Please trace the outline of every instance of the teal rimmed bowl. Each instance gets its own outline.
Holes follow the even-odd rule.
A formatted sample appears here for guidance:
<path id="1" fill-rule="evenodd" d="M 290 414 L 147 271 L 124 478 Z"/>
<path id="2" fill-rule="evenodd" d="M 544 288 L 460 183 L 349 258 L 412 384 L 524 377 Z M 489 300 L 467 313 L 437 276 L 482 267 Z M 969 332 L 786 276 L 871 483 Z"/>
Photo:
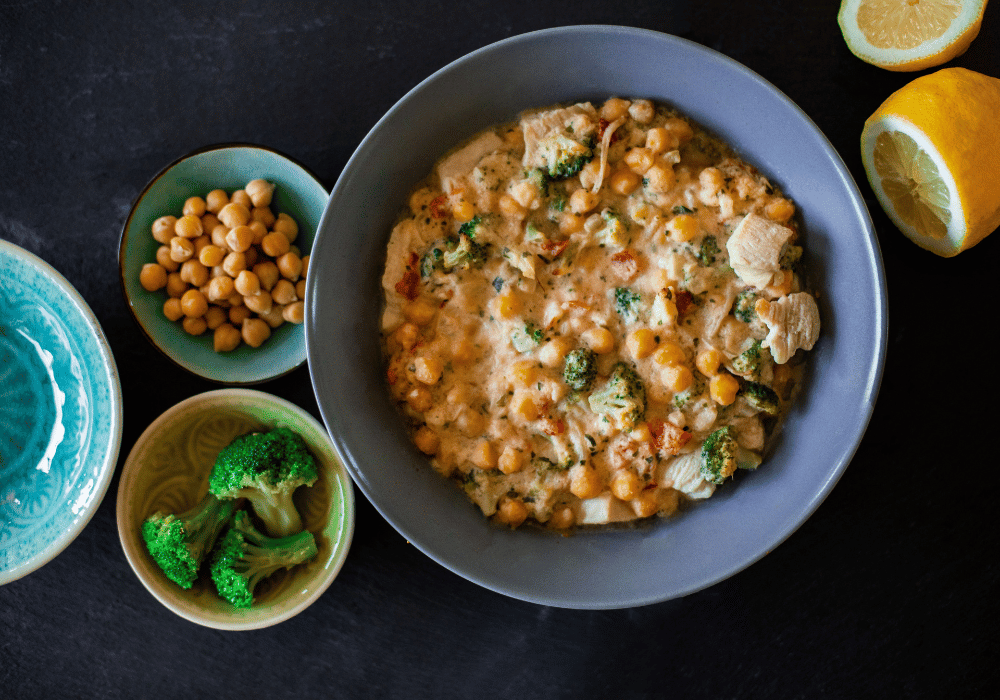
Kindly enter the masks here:
<path id="1" fill-rule="evenodd" d="M 35 570 L 59 554 L 86 526 L 103 499 L 117 463 L 122 429 L 122 397 L 116 365 L 100 325 L 85 301 L 67 280 L 43 260 L 13 244 L 0 239 L 0 424 L 4 427 L 0 443 L 0 584 L 8 583 Z"/>
<path id="2" fill-rule="evenodd" d="M 143 264 L 154 262 L 159 243 L 151 236 L 151 225 L 155 219 L 168 214 L 179 216 L 185 200 L 194 195 L 202 196 L 219 187 L 230 193 L 261 177 L 276 185 L 271 208 L 275 213 L 283 212 L 295 219 L 299 226 L 299 236 L 294 243 L 307 254 L 329 195 L 318 179 L 303 166 L 285 155 L 264 147 L 244 144 L 227 144 L 207 147 L 185 156 L 172 163 L 153 178 L 138 197 L 124 225 L 119 248 L 119 267 L 122 289 L 134 317 L 147 339 L 177 365 L 203 378 L 228 385 L 253 385 L 285 374 L 305 363 L 306 353 L 303 326 L 286 323 L 274 330 L 270 338 L 257 349 L 242 343 L 235 351 L 220 354 L 214 351 L 211 331 L 195 337 L 185 333 L 179 322 L 170 322 L 161 311 L 167 296 L 165 291 L 147 292 L 138 281 Z"/>

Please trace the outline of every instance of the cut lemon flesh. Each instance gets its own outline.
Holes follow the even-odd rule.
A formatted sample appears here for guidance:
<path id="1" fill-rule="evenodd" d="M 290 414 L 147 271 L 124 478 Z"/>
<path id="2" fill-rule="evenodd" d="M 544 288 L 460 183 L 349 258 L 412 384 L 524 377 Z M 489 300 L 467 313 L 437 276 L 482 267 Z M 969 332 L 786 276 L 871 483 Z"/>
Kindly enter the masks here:
<path id="1" fill-rule="evenodd" d="M 902 132 L 884 131 L 876 137 L 873 155 L 874 165 L 886 196 L 892 203 L 898 215 L 904 222 L 934 239 L 940 240 L 946 238 L 951 217 L 949 206 L 950 194 L 932 158 L 918 147 L 915 140 Z"/>
<path id="2" fill-rule="evenodd" d="M 852 52 L 864 61 L 889 70 L 902 71 L 915 71 L 939 65 L 965 52 L 979 31 L 987 0 L 842 0 L 838 19 L 845 41 Z"/>
<path id="3" fill-rule="evenodd" d="M 860 4 L 857 14 L 857 24 L 871 45 L 881 49 L 912 49 L 924 43 L 942 37 L 960 15 L 962 4 L 960 0 L 919 1 L 883 0 L 868 0 Z"/>

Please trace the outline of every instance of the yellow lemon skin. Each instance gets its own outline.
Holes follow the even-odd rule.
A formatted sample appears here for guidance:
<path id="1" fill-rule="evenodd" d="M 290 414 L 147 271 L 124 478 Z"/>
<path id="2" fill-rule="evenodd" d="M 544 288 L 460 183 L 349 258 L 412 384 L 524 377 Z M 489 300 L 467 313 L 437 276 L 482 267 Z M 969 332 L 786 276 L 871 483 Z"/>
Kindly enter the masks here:
<path id="1" fill-rule="evenodd" d="M 930 154 L 937 162 L 939 169 L 947 171 L 953 181 L 951 196 L 959 200 L 961 215 L 959 220 L 950 222 L 951 243 L 943 249 L 924 238 L 908 234 L 918 245 L 948 258 L 975 245 L 1000 226 L 1000 79 L 958 67 L 948 68 L 917 78 L 890 95 L 866 122 L 862 134 L 862 151 L 868 178 L 891 218 L 895 218 L 883 199 L 879 177 L 865 153 L 865 145 L 871 137 L 870 131 L 881 131 L 888 121 L 902 122 L 902 129 L 909 127 L 925 136 L 938 153 Z"/>
<path id="2" fill-rule="evenodd" d="M 838 13 L 838 22 L 848 47 L 855 56 L 868 63 L 890 71 L 913 72 L 941 65 L 965 53 L 978 34 L 988 0 L 954 0 L 954 5 L 970 5 L 971 14 L 965 14 L 954 21 L 965 23 L 960 27 L 954 27 L 958 32 L 946 32 L 947 38 L 938 37 L 919 46 L 896 48 L 872 45 L 859 25 L 859 9 L 862 5 L 869 14 L 895 13 L 895 6 L 909 6 L 899 12 L 904 12 L 920 3 L 895 0 L 843 0 Z M 910 16 L 910 21 L 918 21 L 916 17 Z"/>

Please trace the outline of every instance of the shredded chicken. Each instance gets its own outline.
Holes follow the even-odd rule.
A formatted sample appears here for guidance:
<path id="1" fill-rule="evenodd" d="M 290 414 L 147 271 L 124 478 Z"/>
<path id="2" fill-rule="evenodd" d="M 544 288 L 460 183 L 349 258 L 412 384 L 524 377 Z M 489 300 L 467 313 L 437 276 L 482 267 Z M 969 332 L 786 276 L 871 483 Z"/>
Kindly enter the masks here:
<path id="1" fill-rule="evenodd" d="M 729 238 L 726 245 L 732 267 L 741 280 L 759 289 L 763 289 L 771 283 L 775 273 L 779 270 L 782 251 L 793 235 L 793 230 L 754 213 L 750 213 L 745 216 Z"/>
<path id="2" fill-rule="evenodd" d="M 593 193 L 598 193 L 603 183 L 603 179 L 607 166 L 608 153 L 613 135 L 616 129 L 625 123 L 625 117 L 620 117 L 609 124 L 604 131 L 601 142 L 601 150 L 600 165 L 597 178 L 592 188 Z"/>
<path id="3" fill-rule="evenodd" d="M 769 349 L 776 363 L 785 364 L 798 349 L 811 350 L 819 336 L 820 324 L 818 307 L 814 298 L 809 293 L 797 292 L 773 301 L 759 299 L 755 305 L 755 311 L 768 327 L 769 331 L 761 346 Z"/>

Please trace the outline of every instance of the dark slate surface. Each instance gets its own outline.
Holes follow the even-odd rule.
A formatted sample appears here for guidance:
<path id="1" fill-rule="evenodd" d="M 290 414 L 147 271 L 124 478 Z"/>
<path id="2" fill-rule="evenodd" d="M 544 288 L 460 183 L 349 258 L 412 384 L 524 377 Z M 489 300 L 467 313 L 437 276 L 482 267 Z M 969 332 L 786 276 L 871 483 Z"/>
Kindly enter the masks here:
<path id="1" fill-rule="evenodd" d="M 392 104 L 433 70 L 487 43 L 534 29 L 580 23 L 626 24 L 673 33 L 714 48 L 756 70 L 796 101 L 837 147 L 867 198 L 885 259 L 890 299 L 889 354 L 879 401 L 857 456 L 831 496 L 790 539 L 753 567 L 698 594 L 641 609 L 595 612 L 540 607 L 495 595 L 448 572 L 407 544 L 360 495 L 354 547 L 338 579 L 315 605 L 289 622 L 258 632 L 224 633 L 199 627 L 172 614 L 147 593 L 124 561 L 115 524 L 117 476 L 93 521 L 67 550 L 40 570 L 0 589 L 0 698 L 165 698 L 196 697 L 494 698 L 684 697 L 688 698 L 981 697 L 998 686 L 997 511 L 995 292 L 1000 236 L 953 260 L 941 260 L 906 241 L 884 216 L 865 181 L 857 146 L 862 122 L 888 94 L 915 76 L 878 70 L 853 58 L 839 36 L 836 1 L 704 2 L 629 0 L 606 2 L 405 3 L 205 2 L 165 3 L 0 2 L 0 236 L 45 257 L 79 289 L 102 323 L 117 358 L 127 409 L 119 466 L 138 435 L 157 414 L 187 396 L 215 387 L 172 366 L 142 339 L 120 295 L 116 259 L 119 232 L 135 195 L 162 166 L 191 149 L 219 141 L 251 141 L 274 147 L 302 161 L 331 187 L 357 143 Z M 989 7 L 979 40 L 955 64 L 1000 76 L 1000 8 Z M 318 413 L 306 369 L 261 387 Z"/>

